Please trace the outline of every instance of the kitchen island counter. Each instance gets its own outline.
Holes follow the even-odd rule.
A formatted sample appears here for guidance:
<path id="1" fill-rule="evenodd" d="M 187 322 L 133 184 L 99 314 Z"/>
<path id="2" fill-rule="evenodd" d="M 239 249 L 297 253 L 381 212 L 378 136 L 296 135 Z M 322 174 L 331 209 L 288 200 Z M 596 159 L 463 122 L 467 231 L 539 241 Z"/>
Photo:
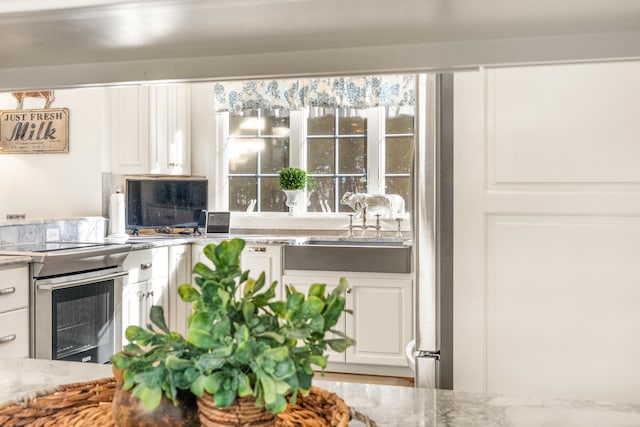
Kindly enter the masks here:
<path id="1" fill-rule="evenodd" d="M 615 404 L 611 403 L 543 398 L 514 397 L 477 393 L 469 393 L 439 390 L 340 382 L 321 381 L 319 375 L 313 384 L 336 393 L 351 407 L 375 420 L 379 426 L 446 426 L 450 427 L 483 426 L 493 427 L 512 426 L 561 426 L 565 427 L 580 426 L 640 426 L 640 405 Z M 104 365 L 25 359 L 0 358 L 0 405 L 11 401 L 15 401 L 43 390 L 52 389 L 57 385 L 90 380 L 111 376 L 111 366 Z M 350 425 L 357 426 L 362 424 L 353 420 Z"/>

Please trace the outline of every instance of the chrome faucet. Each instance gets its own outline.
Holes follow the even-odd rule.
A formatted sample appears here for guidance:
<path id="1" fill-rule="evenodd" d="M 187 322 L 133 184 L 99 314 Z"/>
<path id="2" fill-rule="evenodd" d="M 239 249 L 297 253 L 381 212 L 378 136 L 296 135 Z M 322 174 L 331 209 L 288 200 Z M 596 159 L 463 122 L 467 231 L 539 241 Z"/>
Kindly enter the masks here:
<path id="1" fill-rule="evenodd" d="M 380 214 L 376 214 L 376 225 L 367 225 L 366 206 L 362 211 L 362 225 L 353 225 L 353 214 L 349 214 L 349 223 L 348 238 L 354 238 L 353 231 L 355 229 L 362 229 L 364 233 L 368 229 L 375 229 L 376 233 L 375 237 L 378 238 L 382 237 L 381 233 L 382 229 L 380 221 Z"/>

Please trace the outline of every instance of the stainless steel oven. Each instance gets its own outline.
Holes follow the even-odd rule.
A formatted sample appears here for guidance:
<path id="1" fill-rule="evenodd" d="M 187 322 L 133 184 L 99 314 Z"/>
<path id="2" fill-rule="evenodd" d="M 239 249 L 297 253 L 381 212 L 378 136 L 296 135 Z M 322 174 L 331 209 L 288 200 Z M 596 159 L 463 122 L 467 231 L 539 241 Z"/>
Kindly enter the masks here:
<path id="1" fill-rule="evenodd" d="M 121 349 L 122 326 L 121 321 L 122 284 L 127 273 L 123 271 L 122 264 L 132 245 L 116 244 L 63 242 L 41 242 L 0 248 L 1 253 L 17 253 L 30 255 L 32 259 L 30 266 L 31 277 L 30 302 L 31 357 L 42 359 L 103 363 L 107 363 L 110 356 Z"/>
<path id="2" fill-rule="evenodd" d="M 35 344 L 35 357 L 43 359 L 106 363 L 111 355 L 120 349 L 122 332 L 121 323 L 122 279 L 126 274 L 116 267 L 97 271 L 46 278 L 34 278 L 33 284 L 35 297 Z"/>

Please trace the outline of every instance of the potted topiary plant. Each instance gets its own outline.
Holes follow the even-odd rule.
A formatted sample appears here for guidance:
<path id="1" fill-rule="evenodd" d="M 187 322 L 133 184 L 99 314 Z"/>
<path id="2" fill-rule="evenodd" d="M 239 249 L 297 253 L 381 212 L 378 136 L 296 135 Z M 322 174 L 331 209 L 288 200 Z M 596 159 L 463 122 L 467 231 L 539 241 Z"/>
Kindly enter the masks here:
<path id="1" fill-rule="evenodd" d="M 127 338 L 138 342 L 125 347 L 124 354 L 113 356 L 114 365 L 125 369 L 125 385 L 148 406 L 158 402 L 158 392 L 175 400 L 177 390 L 188 390 L 198 397 L 199 414 L 202 425 L 273 425 L 275 415 L 285 410 L 288 404 L 309 393 L 315 366 L 323 370 L 328 362 L 324 351 L 329 347 L 341 353 L 355 342 L 345 335 L 332 329 L 345 309 L 346 280 L 342 279 L 336 289 L 328 293 L 324 284 L 313 284 L 306 296 L 289 285 L 284 301 L 275 301 L 276 282 L 267 286 L 263 272 L 257 279 L 250 278 L 248 271 L 241 272 L 239 261 L 245 242 L 239 238 L 204 247 L 204 253 L 216 268 L 214 270 L 199 262 L 194 268 L 195 285 L 184 284 L 178 288 L 182 300 L 192 303 L 193 312 L 189 319 L 186 340 L 162 327 L 157 331 L 131 327 L 127 329 Z M 153 356 L 149 355 L 138 345 L 152 345 Z M 326 340 L 325 334 L 330 331 L 339 337 Z M 162 347 L 162 351 L 153 351 L 153 345 Z M 170 337 L 173 341 L 167 346 Z"/>
<path id="2" fill-rule="evenodd" d="M 303 191 L 306 188 L 307 178 L 306 172 L 301 169 L 294 167 L 287 167 L 289 168 L 284 168 L 279 171 L 279 183 L 280 189 L 284 191 L 286 195 L 286 200 L 285 204 L 290 208 L 290 214 L 294 214 L 297 208 L 301 203 Z"/>
<path id="3" fill-rule="evenodd" d="M 147 330 L 137 326 L 129 326 L 126 330 L 126 338 L 131 342 L 124 347 L 122 352 L 112 356 L 111 360 L 116 378 L 116 389 L 113 399 L 113 412 L 116 423 L 119 427 L 189 427 L 199 425 L 197 414 L 196 398 L 189 392 L 190 382 L 182 370 L 176 368 L 177 361 L 194 357 L 201 352 L 178 333 L 170 331 L 166 324 L 162 306 L 153 306 L 150 311 L 150 324 Z M 159 329 L 154 329 L 153 324 Z"/>

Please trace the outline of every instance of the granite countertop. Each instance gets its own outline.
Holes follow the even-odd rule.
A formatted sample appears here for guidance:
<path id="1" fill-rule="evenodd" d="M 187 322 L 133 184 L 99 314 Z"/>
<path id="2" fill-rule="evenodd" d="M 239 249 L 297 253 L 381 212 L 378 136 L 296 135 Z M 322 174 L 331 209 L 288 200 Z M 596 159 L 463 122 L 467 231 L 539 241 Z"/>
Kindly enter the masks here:
<path id="1" fill-rule="evenodd" d="M 343 398 L 347 405 L 376 421 L 379 426 L 425 427 L 430 426 L 464 427 L 471 426 L 500 427 L 532 427 L 536 426 L 557 427 L 583 427 L 596 426 L 619 427 L 640 426 L 640 405 L 558 399 L 519 397 L 418 388 L 324 381 L 317 379 L 313 384 L 336 393 Z M 57 385 L 90 380 L 111 376 L 111 367 L 107 365 L 25 359 L 0 358 L 0 405 L 32 395 L 39 391 L 53 388 Z M 349 425 L 362 426 L 361 422 L 353 421 Z"/>
<path id="2" fill-rule="evenodd" d="M 0 267 L 3 266 L 13 265 L 18 264 L 27 264 L 31 262 L 31 257 L 29 256 L 22 256 L 4 255 L 0 255 Z"/>

